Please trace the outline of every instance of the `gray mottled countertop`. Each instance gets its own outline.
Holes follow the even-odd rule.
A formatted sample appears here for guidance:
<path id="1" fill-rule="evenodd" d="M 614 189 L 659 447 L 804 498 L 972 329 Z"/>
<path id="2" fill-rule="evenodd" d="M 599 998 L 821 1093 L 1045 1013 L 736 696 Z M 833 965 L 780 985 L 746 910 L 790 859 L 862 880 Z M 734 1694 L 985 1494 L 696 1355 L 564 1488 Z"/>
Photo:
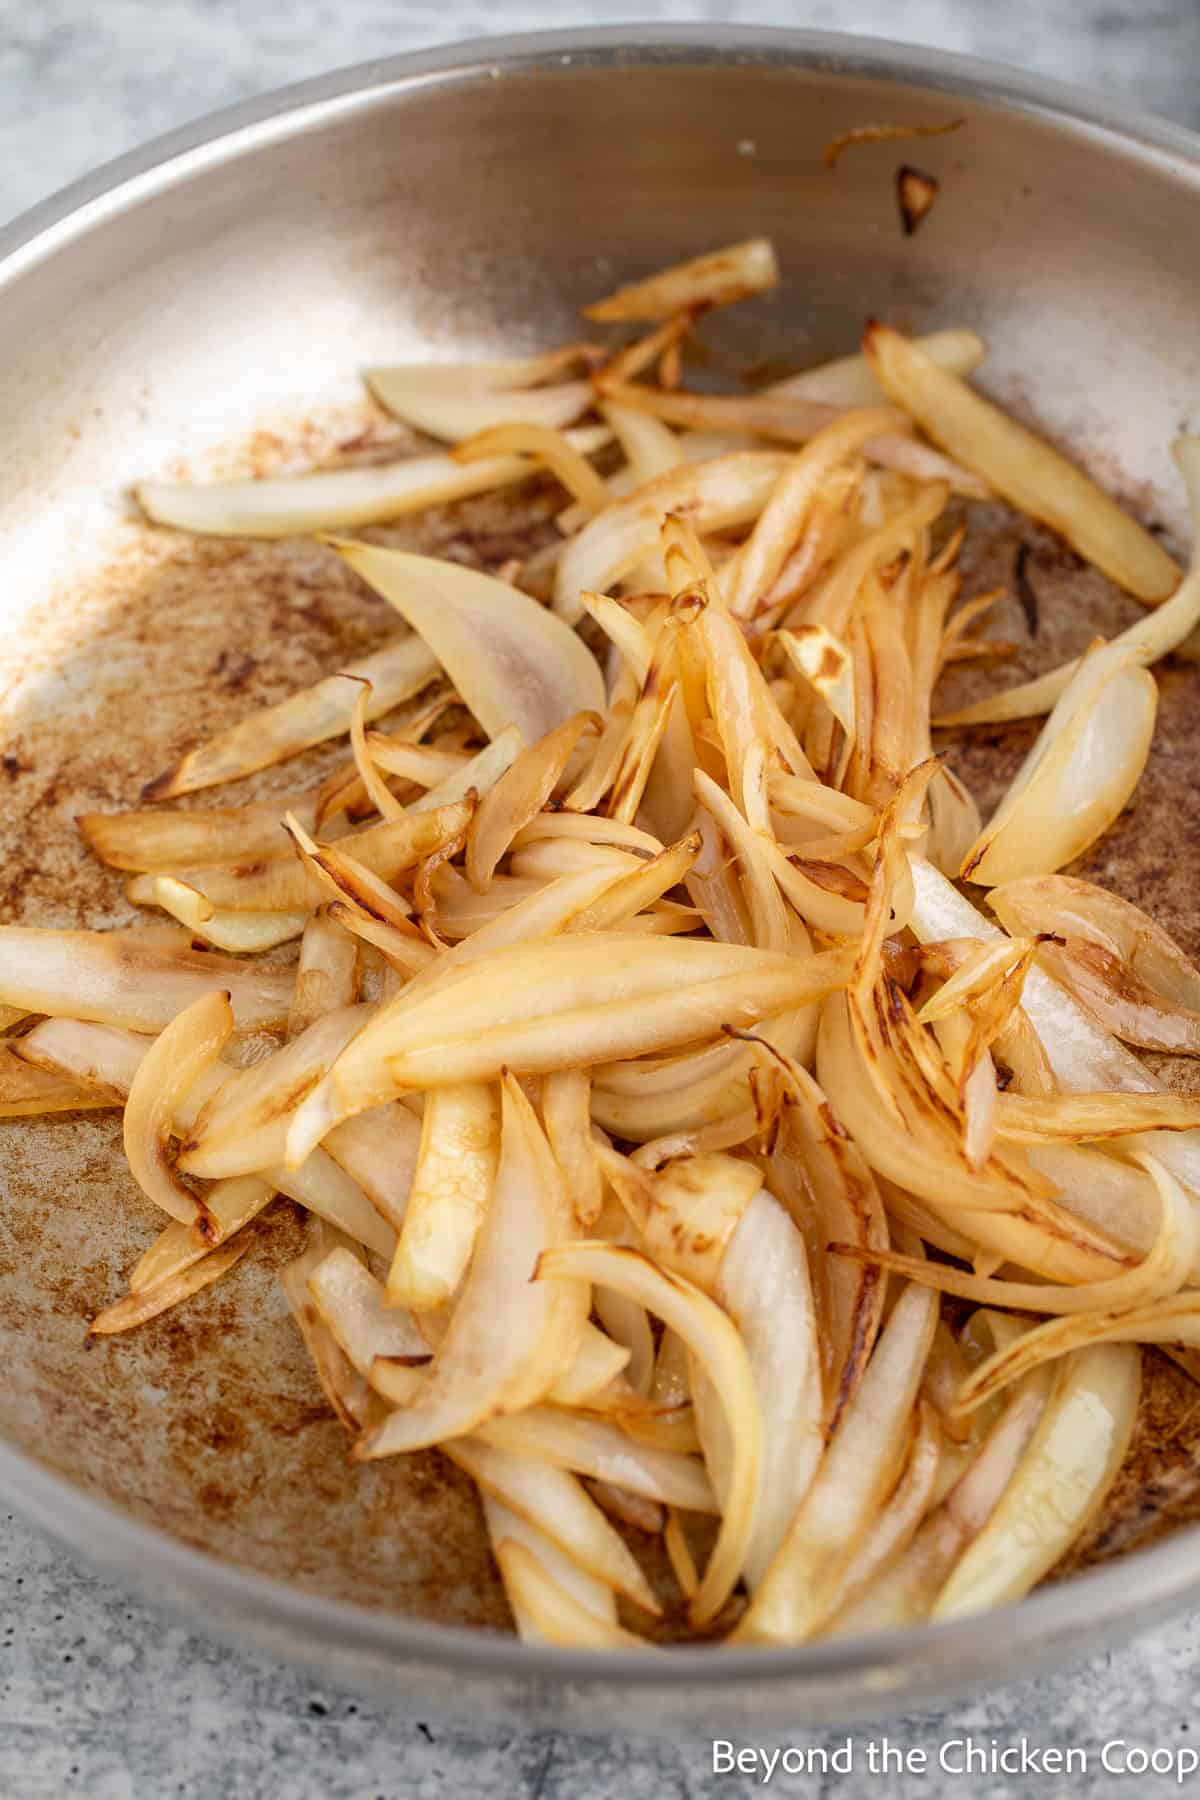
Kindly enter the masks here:
<path id="1" fill-rule="evenodd" d="M 532 1800 L 692 1800 L 719 1795 L 735 1800 L 761 1790 L 761 1774 L 714 1774 L 709 1744 L 697 1741 L 670 1748 L 505 1729 L 452 1727 L 321 1688 L 286 1667 L 197 1638 L 96 1575 L 20 1518 L 0 1516 L 0 1800 L 166 1800 L 371 1800 L 483 1794 Z M 34 8 L 0 0 L 0 217 L 11 215 L 97 163 L 213 107 L 341 64 L 476 33 L 650 17 L 838 27 L 974 52 L 1100 87 L 1194 126 L 1200 124 L 1200 7 L 1195 0 L 710 0 L 618 6 L 524 0 L 276 0 L 268 8 L 243 0 L 46 0 Z M 938 1715 L 913 1716 L 884 1726 L 894 1744 L 929 1755 L 925 1773 L 873 1778 L 863 1769 L 868 1732 L 857 1733 L 858 1769 L 853 1775 L 774 1776 L 769 1791 L 940 1796 L 1072 1796 L 1110 1789 L 1136 1796 L 1180 1791 L 1174 1776 L 1112 1776 L 1101 1769 L 1100 1747 L 1113 1737 L 1169 1753 L 1200 1747 L 1188 1734 L 1200 1700 L 1200 1619 L 1186 1619 L 1063 1676 L 1001 1691 Z M 1088 1774 L 960 1775 L 937 1768 L 939 1745 L 968 1736 L 979 1742 L 1082 1750 Z"/>

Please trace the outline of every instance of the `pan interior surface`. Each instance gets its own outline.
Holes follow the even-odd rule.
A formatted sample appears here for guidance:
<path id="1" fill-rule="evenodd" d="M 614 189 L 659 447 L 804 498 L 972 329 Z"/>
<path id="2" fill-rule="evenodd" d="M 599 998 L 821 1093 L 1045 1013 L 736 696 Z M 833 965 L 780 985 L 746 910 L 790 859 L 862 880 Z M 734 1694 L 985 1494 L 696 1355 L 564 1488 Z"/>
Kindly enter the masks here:
<path id="1" fill-rule="evenodd" d="M 6 431 L 0 454 L 0 921 L 70 926 L 130 920 L 121 880 L 82 851 L 74 815 L 126 806 L 192 742 L 386 640 L 394 616 L 315 544 L 190 541 L 140 525 L 123 496 L 135 478 L 299 469 L 386 427 L 364 398 L 358 371 L 368 363 L 534 350 L 576 334 L 579 303 L 674 258 L 759 233 L 773 237 L 783 269 L 782 289 L 705 325 L 714 377 L 780 358 L 797 368 L 853 347 L 870 316 L 913 330 L 970 324 L 989 341 L 986 385 L 1072 451 L 1137 512 L 1178 537 L 1184 508 L 1166 448 L 1200 394 L 1200 347 L 1194 330 L 1200 169 L 1177 154 L 1008 99 L 946 63 L 924 79 L 880 50 L 845 59 L 785 33 L 720 55 L 672 36 L 645 48 L 465 52 L 442 71 L 374 75 L 175 157 L 59 223 L 0 267 Z M 265 1244 L 227 1280 L 146 1329 L 85 1351 L 86 1322 L 115 1296 L 158 1223 L 123 1167 L 118 1114 L 0 1123 L 0 1437 L 75 1488 L 226 1562 L 319 1596 L 432 1624 L 506 1629 L 508 1616 L 469 1483 L 434 1452 L 352 1470 L 287 1312 L 275 1270 L 297 1247 L 299 1226 L 283 1206 Z M 1191 673 L 1167 672 L 1157 744 L 1136 811 L 1097 849 L 1096 876 L 1155 913 L 1192 953 L 1200 949 L 1186 847 L 1200 841 Z M 1041 533 L 993 512 L 980 519 L 980 581 L 1005 580 L 1018 542 L 1029 542 L 1047 628 L 1013 675 L 1045 665 L 1137 612 Z M 393 540 L 492 567 L 548 534 L 554 495 L 533 486 L 517 502 L 475 501 L 391 533 Z M 826 171 L 821 147 L 848 126 L 894 116 L 964 126 L 919 148 L 942 185 L 937 207 L 917 237 L 901 233 L 893 180 L 904 146 L 861 146 Z M 1171 1435 L 1189 1384 L 1165 1371 L 1142 1454 L 1180 1517 L 1191 1499 L 1192 1445 Z M 867 1687 L 845 1678 L 823 1713 L 879 1710 L 882 1689 L 934 1692 L 948 1665 L 934 1654 Z M 986 801 L 1027 745 L 1018 730 L 961 762 Z M 1137 1469 L 1116 1513 L 1093 1534 L 1096 1551 L 1143 1541 Z M 294 790 L 333 762 L 319 753 L 232 790 L 229 801 Z M 811 1703 L 795 1686 L 786 1695 L 794 1719 Z M 681 1688 L 667 1711 L 682 1718 L 692 1704 Z M 369 1674 L 404 1660 L 380 1648 Z M 994 1644 L 978 1667 L 1002 1673 Z"/>

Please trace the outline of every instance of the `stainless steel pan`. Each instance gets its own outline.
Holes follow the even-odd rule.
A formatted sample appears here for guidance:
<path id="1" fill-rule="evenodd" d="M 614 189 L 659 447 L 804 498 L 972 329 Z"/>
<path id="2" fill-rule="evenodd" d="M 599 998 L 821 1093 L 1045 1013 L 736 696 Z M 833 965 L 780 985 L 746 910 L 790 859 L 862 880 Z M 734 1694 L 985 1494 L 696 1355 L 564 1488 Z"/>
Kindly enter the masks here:
<path id="1" fill-rule="evenodd" d="M 737 309 L 708 335 L 721 360 L 811 359 L 852 346 L 868 314 L 917 328 L 971 322 L 991 341 L 988 381 L 1170 530 L 1181 521 L 1164 446 L 1200 392 L 1200 144 L 1061 89 L 958 59 L 847 38 L 692 27 L 575 34 L 480 44 L 356 69 L 224 115 L 122 162 L 28 216 L 0 237 L 0 751 L 3 917 L 62 924 L 123 916 L 120 888 L 78 854 L 71 819 L 81 807 L 124 803 L 191 738 L 370 642 L 387 624 L 310 546 L 183 545 L 132 523 L 120 496 L 133 478 L 174 468 L 267 467 L 318 453 L 365 422 L 355 371 L 370 360 L 545 344 L 573 329 L 575 306 L 619 277 L 751 232 L 774 237 L 787 275 L 782 298 Z M 606 1658 L 530 1652 L 492 1631 L 505 1617 L 470 1495 L 435 1455 L 350 1472 L 294 1342 L 267 1256 L 156 1327 L 85 1354 L 82 1331 L 153 1229 L 121 1166 L 110 1116 L 0 1126 L 0 1487 L 35 1519 L 189 1616 L 309 1661 L 331 1681 L 382 1683 L 398 1698 L 589 1729 L 750 1728 L 861 1717 L 1030 1670 L 1101 1644 L 1200 1595 L 1200 1557 L 1191 1531 L 976 1623 L 779 1654 L 701 1651 Z M 1164 749 L 1134 833 L 1116 844 L 1117 874 L 1191 940 L 1189 857 L 1199 853 L 1187 683 L 1164 694 Z M 871 119 L 966 120 L 957 134 L 900 149 L 942 176 L 942 198 L 917 238 L 901 237 L 892 196 L 893 146 L 856 150 L 828 174 L 819 151 L 834 132 Z M 486 549 L 506 525 L 486 508 L 438 531 Z M 1064 561 L 1049 569 L 1058 609 L 1090 606 L 1088 583 Z"/>

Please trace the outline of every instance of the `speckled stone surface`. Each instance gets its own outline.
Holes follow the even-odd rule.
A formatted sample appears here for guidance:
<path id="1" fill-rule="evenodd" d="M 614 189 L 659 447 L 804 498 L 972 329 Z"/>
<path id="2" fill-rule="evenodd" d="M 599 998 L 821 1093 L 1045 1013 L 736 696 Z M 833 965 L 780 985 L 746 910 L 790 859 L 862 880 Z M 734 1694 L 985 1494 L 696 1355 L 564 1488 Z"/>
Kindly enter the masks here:
<path id="1" fill-rule="evenodd" d="M 485 1727 L 467 1730 L 319 1688 L 282 1665 L 196 1637 L 99 1577 L 21 1518 L 0 1515 L 0 1800 L 168 1800 L 400 1800 L 476 1794 L 523 1800 L 740 1800 L 763 1789 L 763 1771 L 720 1774 L 707 1741 L 668 1747 Z M 973 52 L 1090 84 L 1192 125 L 1200 125 L 1200 4 L 1195 0 L 710 0 L 611 7 L 530 0 L 277 0 L 269 8 L 235 0 L 43 0 L 35 9 L 0 0 L 0 217 L 10 216 L 101 161 L 216 106 L 341 64 L 482 32 L 651 17 L 839 27 Z M 1200 1747 L 1200 1620 L 1186 1619 L 1059 1677 L 1003 1690 L 936 1715 L 913 1716 L 853 1734 L 853 1772 L 774 1773 L 768 1793 L 1054 1798 L 1108 1791 L 1140 1797 L 1181 1791 L 1175 1774 L 1106 1773 L 1100 1748 L 1112 1738 L 1175 1755 Z M 972 1773 L 939 1767 L 939 1748 L 969 1736 L 976 1744 L 1074 1750 L 1073 1772 Z M 870 1773 L 866 1747 L 884 1735 L 910 1760 L 908 1775 Z M 797 1748 L 834 1750 L 846 1742 L 840 1732 L 826 1740 L 796 1737 Z"/>

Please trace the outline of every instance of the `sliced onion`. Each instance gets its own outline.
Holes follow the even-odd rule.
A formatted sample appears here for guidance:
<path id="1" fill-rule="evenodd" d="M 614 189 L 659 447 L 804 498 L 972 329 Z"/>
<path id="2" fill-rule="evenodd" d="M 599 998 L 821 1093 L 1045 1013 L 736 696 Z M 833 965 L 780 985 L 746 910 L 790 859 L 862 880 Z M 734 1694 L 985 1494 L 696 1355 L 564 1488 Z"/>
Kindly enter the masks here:
<path id="1" fill-rule="evenodd" d="M 174 1116 L 179 1102 L 200 1075 L 215 1062 L 233 1030 L 234 1019 L 227 994 L 216 990 L 192 1003 L 167 1026 L 146 1051 L 131 1082 L 123 1120 L 123 1146 L 131 1172 L 144 1193 L 172 1217 L 185 1223 L 194 1223 L 201 1215 L 201 1203 L 176 1174 L 168 1156 Z"/>
<path id="2" fill-rule="evenodd" d="M 216 863 L 285 857 L 289 852 L 281 833 L 282 818 L 291 808 L 308 828 L 313 827 L 314 805 L 303 795 L 279 800 L 206 811 L 178 812 L 154 809 L 113 814 L 92 813 L 77 817 L 76 822 L 90 850 L 109 866 L 134 872 L 161 872 Z"/>
<path id="3" fill-rule="evenodd" d="M 783 1062 L 789 1093 L 768 1163 L 768 1178 L 772 1193 L 781 1201 L 807 1244 L 817 1314 L 827 1428 L 832 1432 L 857 1390 L 882 1323 L 886 1288 L 868 1260 L 851 1269 L 826 1253 L 829 1243 L 848 1239 L 866 1250 L 885 1250 L 889 1236 L 879 1191 L 859 1148 L 840 1123 L 820 1087 L 794 1057 Z"/>
<path id="4" fill-rule="evenodd" d="M 631 1352 L 629 1348 L 589 1321 L 584 1330 L 577 1355 L 570 1368 L 559 1375 L 546 1397 L 553 1405 L 569 1408 L 581 1407 L 594 1402 L 622 1375 L 630 1364 Z"/>
<path id="5" fill-rule="evenodd" d="M 323 911 L 308 918 L 304 928 L 295 978 L 296 984 L 288 1025 L 288 1037 L 296 1037 L 317 1019 L 339 1007 L 353 1003 L 356 992 L 356 968 L 357 950 L 353 937 L 328 913 Z"/>
<path id="6" fill-rule="evenodd" d="M 685 939 L 650 939 L 611 932 L 579 933 L 540 944 L 498 950 L 451 973 L 426 995 L 386 1007 L 330 1072 L 329 1083 L 295 1114 L 288 1155 L 300 1159 L 315 1128 L 321 1135 L 338 1117 L 391 1097 L 399 1087 L 494 1078 L 502 1067 L 538 1072 L 662 1049 L 702 1036 L 724 1023 L 748 1024 L 791 1007 L 804 1005 L 846 980 L 850 958 L 840 950 L 800 959 Z"/>
<path id="7" fill-rule="evenodd" d="M 860 352 L 828 361 L 772 384 L 767 391 L 847 407 L 877 406 L 884 396 L 866 355 Z M 982 362 L 986 354 L 986 346 L 975 332 L 963 329 L 948 329 L 911 340 L 925 355 L 955 375 L 967 376 Z"/>
<path id="8" fill-rule="evenodd" d="M 688 1607 L 691 1621 L 698 1626 L 713 1618 L 729 1598 L 754 1533 L 762 1452 L 762 1422 L 750 1366 L 742 1340 L 726 1315 L 701 1291 L 679 1277 L 665 1274 L 637 1252 L 597 1242 L 584 1242 L 547 1251 L 539 1261 L 538 1281 L 564 1276 L 615 1288 L 654 1312 L 682 1337 L 719 1395 L 731 1437 L 730 1471 L 719 1536 L 700 1586 Z"/>
<path id="9" fill-rule="evenodd" d="M 227 782 L 276 764 L 348 730 L 356 693 L 343 674 L 358 676 L 372 683 L 367 717 L 378 717 L 427 686 L 439 672 L 436 656 L 418 636 L 407 635 L 272 707 L 262 709 L 188 753 L 145 788 L 146 799 L 166 799 Z"/>
<path id="10" fill-rule="evenodd" d="M 604 355 L 599 348 L 584 341 L 516 357 L 379 365 L 384 373 L 393 372 L 406 385 L 443 389 L 452 392 L 500 392 L 537 387 L 582 365 L 588 367 Z"/>
<path id="11" fill-rule="evenodd" d="M 699 531 L 718 531 L 755 519 L 787 464 L 787 455 L 773 451 L 746 451 L 683 466 L 658 477 L 602 511 L 566 545 L 557 567 L 554 610 L 571 623 L 580 617 L 584 592 L 605 592 L 657 548 L 661 523 L 668 514 L 679 513 L 689 517 Z"/>
<path id="12" fill-rule="evenodd" d="M 528 421 L 521 423 L 506 422 L 478 431 L 457 446 L 453 454 L 456 462 L 469 463 L 501 454 L 526 454 L 546 467 L 574 498 L 587 517 L 604 508 L 610 497 L 608 485 L 571 443 L 564 432 L 543 423 Z"/>
<path id="13" fill-rule="evenodd" d="M 564 771 L 584 732 L 590 728 L 599 729 L 602 722 L 598 716 L 580 712 L 524 750 L 483 797 L 468 830 L 464 865 L 468 880 L 479 889 L 485 889 L 518 832 L 541 812 L 563 777 Z"/>
<path id="14" fill-rule="evenodd" d="M 295 1170 L 276 1165 L 264 1171 L 264 1179 L 276 1189 L 378 1256 L 388 1259 L 394 1252 L 396 1232 L 373 1206 L 362 1189 L 331 1156 L 317 1148 Z"/>
<path id="15" fill-rule="evenodd" d="M 493 1193 L 500 1147 L 500 1108 L 496 1090 L 480 1083 L 433 1090 L 425 1099 L 420 1146 L 398 1244 L 387 1279 L 387 1303 L 424 1311 L 447 1302 L 460 1285 Z"/>
<path id="16" fill-rule="evenodd" d="M 334 1248 L 307 1276 L 307 1287 L 318 1312 L 355 1370 L 368 1379 L 376 1357 L 401 1359 L 412 1365 L 431 1361 L 426 1342 L 409 1313 L 385 1303 L 383 1286 L 370 1274 L 359 1257 L 347 1248 Z"/>
<path id="17" fill-rule="evenodd" d="M 281 478 L 198 484 L 140 483 L 134 490 L 141 507 L 154 522 L 197 534 L 266 538 L 288 537 L 375 524 L 525 480 L 537 470 L 525 456 L 505 455 L 463 465 L 446 453 L 405 457 L 382 465 L 325 470 Z M 577 450 L 593 451 L 609 438 L 609 430 L 585 427 L 570 434 Z"/>
<path id="18" fill-rule="evenodd" d="M 545 1617 L 546 1603 L 539 1592 L 528 1609 L 523 1598 L 527 1591 L 519 1568 L 515 1585 L 505 1582 L 505 1590 L 518 1635 L 523 1642 L 543 1645 L 559 1641 L 554 1633 L 565 1629 L 571 1642 L 577 1642 L 581 1634 L 588 1642 L 596 1635 L 598 1619 L 614 1631 L 618 1628 L 616 1598 L 614 1592 L 565 1555 L 549 1537 L 505 1506 L 494 1495 L 481 1491 L 480 1495 L 493 1556 L 501 1545 L 520 1545 L 536 1559 L 547 1580 L 552 1580 L 585 1615 L 582 1628 L 569 1608 L 565 1623 L 557 1617 L 547 1620 L 548 1633 L 536 1621 Z"/>
<path id="19" fill-rule="evenodd" d="M 2 926 L 0 930 L 0 1000 L 25 1010 L 149 1032 L 159 1031 L 194 1001 L 219 988 L 228 992 L 236 1025 L 243 1030 L 271 1026 L 287 1018 L 293 981 L 290 971 L 252 968 L 234 959 L 198 951 L 175 941 L 164 943 L 117 932 L 97 932 Z"/>
<path id="20" fill-rule="evenodd" d="M 908 1546 L 935 1497 L 943 1459 L 943 1437 L 935 1409 L 924 1401 L 918 1401 L 916 1424 L 905 1465 L 883 1511 L 859 1547 L 852 1562 L 843 1575 L 826 1628 L 826 1635 L 841 1635 L 840 1617 L 844 1609 L 854 1604 L 860 1595 L 870 1590 L 878 1576 Z"/>
<path id="21" fill-rule="evenodd" d="M 527 1636 L 532 1626 L 535 1640 L 566 1647 L 590 1649 L 645 1648 L 645 1642 L 577 1601 L 568 1587 L 553 1578 L 540 1556 L 514 1537 L 493 1535 L 494 1554 L 515 1614 Z M 497 1533 L 506 1528 L 499 1524 L 494 1528 Z"/>
<path id="22" fill-rule="evenodd" d="M 545 1460 L 597 1480 L 607 1481 L 662 1503 L 705 1513 L 715 1513 L 719 1509 L 703 1465 L 695 1458 L 642 1443 L 613 1424 L 545 1407 L 531 1407 L 514 1416 L 492 1418 L 479 1427 L 476 1434 L 490 1443 Z"/>
<path id="23" fill-rule="evenodd" d="M 513 724 L 531 744 L 578 712 L 603 712 L 605 705 L 604 683 L 598 666 L 582 641 L 559 620 L 510 585 L 457 564 L 376 546 L 334 540 L 334 545 L 353 569 L 395 607 L 429 647 L 484 730 L 492 737 Z"/>
<path id="24" fill-rule="evenodd" d="M 1026 876 L 1051 873 L 1086 850 L 1113 822 L 1130 798 L 1148 759 L 1157 709 L 1158 689 L 1148 671 L 1128 662 L 1113 664 L 1101 650 L 1093 660 L 1086 658 L 1050 716 L 1038 740 L 992 818 L 964 860 L 961 875 L 987 887 Z"/>
<path id="25" fill-rule="evenodd" d="M 676 434 L 660 421 L 643 412 L 606 400 L 598 406 L 602 415 L 612 427 L 627 464 L 631 486 L 640 486 L 677 467 L 687 459 L 685 448 Z"/>
<path id="26" fill-rule="evenodd" d="M 364 375 L 376 399 L 387 411 L 408 425 L 431 436 L 456 443 L 488 429 L 510 423 L 523 422 L 558 429 L 571 424 L 592 405 L 593 391 L 588 381 L 578 380 L 529 389 L 496 389 L 450 386 L 443 382 L 428 382 L 420 368 L 368 368 Z"/>
<path id="27" fill-rule="evenodd" d="M 0 1046 L 0 1118 L 10 1118 L 77 1110 L 90 1110 L 110 1107 L 119 1103 L 119 1097 L 108 1089 L 86 1085 L 52 1069 L 36 1066 L 5 1046 Z"/>
<path id="28" fill-rule="evenodd" d="M 155 1286 L 128 1295 L 96 1316 L 88 1330 L 88 1338 L 117 1334 L 146 1322 L 212 1284 L 236 1265 L 251 1246 L 248 1238 L 205 1254 L 182 1270 L 168 1277 Z"/>
<path id="29" fill-rule="evenodd" d="M 300 1331 L 322 1391 L 343 1426 L 356 1433 L 377 1413 L 381 1404 L 365 1379 L 354 1370 L 314 1305 L 307 1285 L 308 1277 L 330 1250 L 349 1241 L 316 1216 L 309 1218 L 305 1250 L 280 1270 L 280 1283 L 288 1307 Z"/>
<path id="30" fill-rule="evenodd" d="M 258 1176 L 248 1176 L 213 1184 L 205 1193 L 203 1219 L 193 1223 L 176 1221 L 166 1227 L 129 1273 L 130 1293 L 137 1294 L 157 1286 L 188 1268 L 210 1250 L 227 1241 L 264 1210 L 274 1196 L 275 1188 Z"/>
<path id="31" fill-rule="evenodd" d="M 1080 1352 L 1061 1366 L 1055 1388 L 1028 1449 L 988 1522 L 956 1564 L 937 1597 L 930 1616 L 935 1621 L 961 1617 L 1020 1599 L 1053 1567 L 1103 1501 L 1124 1458 L 1135 1423 L 1142 1363 L 1134 1346 L 1097 1345 Z"/>
<path id="32" fill-rule="evenodd" d="M 371 1008 L 358 1004 L 325 1014 L 290 1043 L 253 1066 L 231 1074 L 195 1124 L 181 1148 L 179 1166 L 183 1172 L 209 1179 L 253 1173 L 283 1159 L 292 1108 L 313 1088 L 369 1018 Z M 186 1092 L 196 1072 L 179 1092 Z"/>
<path id="33" fill-rule="evenodd" d="M 395 1103 L 374 1108 L 345 1121 L 329 1133 L 323 1144 L 330 1157 L 355 1181 L 384 1220 L 399 1232 L 403 1224 L 419 1150 L 421 1123 L 404 1106 Z"/>
<path id="34" fill-rule="evenodd" d="M 1021 512 L 1042 520 L 1117 583 L 1148 602 L 1164 599 L 1177 586 L 1179 571 L 1164 549 L 1089 479 L 1042 440 L 981 397 L 896 331 L 880 324 L 869 327 L 863 347 L 873 372 L 890 399 L 905 408 L 935 441 L 974 470 Z"/>
<path id="35" fill-rule="evenodd" d="M 516 725 L 505 727 L 477 754 L 411 804 L 410 813 L 421 813 L 459 803 L 473 795 L 485 795 L 514 763 L 524 747 L 524 735 Z"/>
<path id="36" fill-rule="evenodd" d="M 591 1077 L 587 1069 L 561 1069 L 545 1076 L 542 1089 L 543 1116 L 548 1137 L 561 1171 L 579 1224 L 585 1228 L 594 1224 L 601 1211 L 603 1194 L 600 1170 L 592 1137 L 590 1115 Z"/>
<path id="37" fill-rule="evenodd" d="M 707 308 L 724 305 L 772 288 L 779 282 L 779 270 L 771 240 L 762 237 L 747 240 L 669 267 L 642 280 L 625 285 L 608 296 L 583 308 L 583 316 L 597 322 L 658 321 L 684 309 Z"/>
<path id="38" fill-rule="evenodd" d="M 1016 1392 L 963 1473 L 902 1554 L 837 1621 L 838 1634 L 879 1631 L 928 1618 L 947 1576 L 964 1550 L 983 1530 L 1016 1473 L 1045 1410 L 1050 1383 L 1044 1372 L 1034 1372 Z"/>
<path id="39" fill-rule="evenodd" d="M 1171 1093 L 1123 1094 L 1103 1093 L 1036 1097 L 1005 1093 L 998 1100 L 997 1127 L 1000 1136 L 1010 1141 L 1032 1143 L 1059 1140 L 1094 1142 L 1149 1131 L 1182 1131 L 1200 1127 L 1200 1096 L 1188 1096 Z"/>
<path id="40" fill-rule="evenodd" d="M 749 536 L 721 581 L 730 609 L 741 617 L 752 617 L 762 596 L 766 594 L 783 568 L 788 553 L 799 538 L 815 496 L 831 469 L 877 436 L 903 425 L 903 414 L 883 407 L 852 411 L 819 430 L 781 478 Z"/>
<path id="41" fill-rule="evenodd" d="M 727 1246 L 764 1181 L 761 1171 L 752 1163 L 720 1154 L 690 1157 L 671 1164 L 653 1174 L 639 1168 L 613 1150 L 598 1144 L 596 1152 L 601 1169 L 637 1229 L 646 1252 L 665 1272 L 681 1276 L 708 1294 L 714 1293 Z"/>
<path id="42" fill-rule="evenodd" d="M 1197 1254 L 1197 1224 L 1189 1194 L 1161 1164 L 1143 1153 L 1138 1158 L 1156 1186 L 1161 1217 L 1155 1237 L 1142 1262 L 1128 1271 L 1101 1281 L 1071 1286 L 992 1279 L 889 1251 L 853 1251 L 857 1257 L 867 1257 L 897 1274 L 980 1304 L 1060 1315 L 1117 1312 L 1176 1294 L 1188 1279 Z"/>
<path id="43" fill-rule="evenodd" d="M 898 1473 L 907 1444 L 912 1410 L 937 1319 L 937 1305 L 928 1292 L 909 1285 L 898 1298 L 853 1400 L 848 1407 L 799 1509 L 738 1630 L 738 1637 L 760 1642 L 791 1643 L 804 1641 L 818 1630 L 838 1596 L 842 1581 Z"/>
<path id="44" fill-rule="evenodd" d="M 518 1411 L 535 1403 L 574 1360 L 589 1307 L 587 1280 L 566 1276 L 529 1285 L 540 1255 L 570 1237 L 575 1227 L 555 1163 L 527 1100 L 511 1077 L 504 1082 L 500 1158 L 490 1207 L 486 1213 L 473 1260 L 459 1293 L 448 1329 L 426 1382 L 411 1407 L 394 1413 L 355 1448 L 360 1460 L 392 1455 L 470 1432 L 494 1415 Z"/>
<path id="45" fill-rule="evenodd" d="M 803 1238 L 779 1202 L 763 1188 L 750 1201 L 726 1244 L 714 1295 L 736 1325 L 745 1345 L 763 1420 L 763 1456 L 755 1526 L 744 1561 L 744 1574 L 752 1593 L 761 1583 L 813 1478 L 825 1446 L 824 1407 L 817 1322 Z M 695 1387 L 696 1421 L 719 1495 L 726 1495 L 728 1440 L 721 1417 L 714 1419 L 714 1393 L 708 1382 L 701 1379 Z M 715 1429 L 719 1449 L 710 1448 Z"/>
<path id="46" fill-rule="evenodd" d="M 655 1617 L 663 1611 L 633 1554 L 574 1476 L 548 1463 L 521 1456 L 471 1438 L 459 1438 L 444 1445 L 445 1453 L 474 1479 L 479 1486 L 551 1539 L 565 1555 L 615 1592 L 623 1595 Z"/>
<path id="47" fill-rule="evenodd" d="M 304 911 L 262 911 L 241 913 L 228 909 L 219 909 L 199 890 L 171 876 L 156 875 L 140 878 L 151 883 L 150 899 L 187 927 L 190 934 L 224 951 L 248 954 L 262 952 L 302 935 L 307 915 Z"/>

